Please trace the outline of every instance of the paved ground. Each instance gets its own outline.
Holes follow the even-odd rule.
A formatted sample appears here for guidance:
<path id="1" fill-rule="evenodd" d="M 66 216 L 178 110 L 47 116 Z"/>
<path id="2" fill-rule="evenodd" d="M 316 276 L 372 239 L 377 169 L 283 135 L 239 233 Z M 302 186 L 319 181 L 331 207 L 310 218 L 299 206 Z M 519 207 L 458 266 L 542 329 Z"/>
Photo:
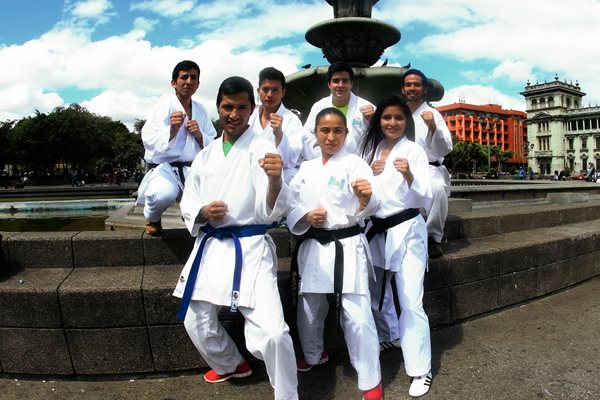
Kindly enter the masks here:
<path id="1" fill-rule="evenodd" d="M 427 400 L 480 399 L 508 399 L 512 400 L 549 399 L 600 399 L 600 278 L 596 278 L 571 289 L 528 304 L 456 326 L 433 332 L 433 346 L 434 379 L 432 391 L 423 398 Z M 60 379 L 19 378 L 0 375 L 0 398 L 4 400 L 80 399 L 95 400 L 202 400 L 206 399 L 245 400 L 272 399 L 272 393 L 263 367 L 257 363 L 252 377 L 229 383 L 209 385 L 191 373 L 175 376 L 123 378 L 97 380 L 89 379 L 76 381 Z M 360 399 L 361 395 L 356 388 L 356 377 L 344 352 L 337 352 L 329 363 L 299 376 L 301 400 Z M 388 351 L 381 354 L 386 399 L 407 399 L 408 380 L 404 374 L 400 351 Z"/>

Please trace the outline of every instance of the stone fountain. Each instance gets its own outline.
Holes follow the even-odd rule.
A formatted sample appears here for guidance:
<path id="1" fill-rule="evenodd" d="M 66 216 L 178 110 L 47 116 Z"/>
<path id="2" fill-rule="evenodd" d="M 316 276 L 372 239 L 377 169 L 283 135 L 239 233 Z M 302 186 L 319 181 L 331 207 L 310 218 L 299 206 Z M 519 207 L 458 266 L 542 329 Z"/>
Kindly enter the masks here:
<path id="1" fill-rule="evenodd" d="M 334 8 L 334 18 L 320 22 L 308 29 L 305 36 L 306 40 L 316 47 L 321 48 L 324 56 L 330 64 L 342 60 L 353 66 L 355 74 L 353 89 L 354 93 L 376 104 L 382 98 L 391 93 L 401 95 L 401 76 L 408 68 L 391 66 L 372 67 L 381 57 L 386 49 L 400 41 L 400 31 L 393 26 L 382 21 L 371 18 L 372 7 L 379 0 L 326 0 Z M 306 68 L 287 77 L 287 88 L 284 100 L 286 107 L 300 111 L 304 121 L 313 103 L 329 94 L 326 77 L 328 66 L 305 67 Z M 437 81 L 429 78 L 427 101 L 439 101 L 443 96 L 445 88 Z"/>

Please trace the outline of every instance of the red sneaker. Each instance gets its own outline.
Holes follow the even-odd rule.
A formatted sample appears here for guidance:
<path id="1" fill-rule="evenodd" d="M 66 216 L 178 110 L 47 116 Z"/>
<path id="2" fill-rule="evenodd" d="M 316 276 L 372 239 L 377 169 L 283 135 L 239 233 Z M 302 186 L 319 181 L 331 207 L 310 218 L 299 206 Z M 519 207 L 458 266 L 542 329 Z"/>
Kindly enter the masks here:
<path id="1" fill-rule="evenodd" d="M 382 383 L 380 382 L 377 386 L 367 391 L 365 391 L 364 390 L 362 399 L 365 400 L 383 400 L 384 398 Z"/>
<path id="2" fill-rule="evenodd" d="M 329 358 L 327 352 L 322 352 L 320 360 L 315 364 L 314 365 L 310 364 L 307 363 L 304 358 L 301 358 L 297 363 L 297 370 L 301 372 L 306 372 L 311 370 L 313 366 L 317 365 L 321 365 L 329 361 Z"/>
<path id="3" fill-rule="evenodd" d="M 211 383 L 217 383 L 226 381 L 232 378 L 241 378 L 245 377 L 250 376 L 253 372 L 248 362 L 245 359 L 236 369 L 234 372 L 222 375 L 219 375 L 216 371 L 212 369 L 207 372 L 204 376 L 204 381 Z"/>

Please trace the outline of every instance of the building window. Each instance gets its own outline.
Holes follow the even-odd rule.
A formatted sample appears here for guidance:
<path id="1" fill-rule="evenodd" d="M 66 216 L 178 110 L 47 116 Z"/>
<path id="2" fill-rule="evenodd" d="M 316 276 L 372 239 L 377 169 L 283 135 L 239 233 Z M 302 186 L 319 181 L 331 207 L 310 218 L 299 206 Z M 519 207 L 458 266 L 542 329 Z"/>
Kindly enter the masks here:
<path id="1" fill-rule="evenodd" d="M 568 150 L 574 150 L 573 144 L 573 140 L 574 139 L 570 138 L 568 140 Z"/>
<path id="2" fill-rule="evenodd" d="M 581 140 L 582 150 L 587 150 L 587 137 L 582 137 Z"/>
<path id="3" fill-rule="evenodd" d="M 572 107 L 571 106 L 571 98 L 568 97 L 566 100 L 567 109 L 568 108 Z"/>
<path id="4" fill-rule="evenodd" d="M 600 150 L 600 136 L 596 136 L 595 139 L 595 149 L 596 151 Z"/>
<path id="5" fill-rule="evenodd" d="M 533 99 L 531 105 L 532 103 L 532 109 L 534 109 L 534 110 L 538 108 L 538 104 L 536 99 Z"/>
<path id="6" fill-rule="evenodd" d="M 541 100 L 540 98 L 539 104 L 539 108 L 541 109 L 546 107 L 545 99 L 543 97 Z"/>
<path id="7" fill-rule="evenodd" d="M 548 99 L 548 105 L 549 107 L 553 107 L 554 105 L 554 100 L 552 96 L 551 95 Z"/>

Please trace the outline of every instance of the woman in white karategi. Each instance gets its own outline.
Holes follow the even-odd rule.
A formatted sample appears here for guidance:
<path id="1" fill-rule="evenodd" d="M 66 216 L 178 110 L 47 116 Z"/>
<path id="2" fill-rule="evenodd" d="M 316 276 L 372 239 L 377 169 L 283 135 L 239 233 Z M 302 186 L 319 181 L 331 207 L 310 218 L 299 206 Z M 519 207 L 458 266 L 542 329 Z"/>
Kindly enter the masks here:
<path id="1" fill-rule="evenodd" d="M 315 124 L 315 133 L 321 152 L 321 157 L 303 162 L 298 173 L 289 184 L 295 199 L 291 210 L 286 221 L 292 233 L 299 236 L 292 263 L 292 280 L 298 294 L 297 322 L 300 341 L 304 356 L 298 363 L 298 371 L 308 371 L 315 365 L 329 361 L 323 345 L 324 321 L 329 309 L 327 294 L 334 293 L 337 321 L 343 329 L 351 363 L 358 373 L 358 388 L 364 392 L 363 399 L 372 400 L 383 398 L 377 334 L 371 310 L 368 283 L 371 267 L 368 244 L 362 231 L 367 217 L 379 206 L 370 184 L 373 174 L 368 165 L 359 156 L 346 152 L 345 141 L 348 131 L 344 114 L 335 108 L 327 108 L 318 113 Z"/>
<path id="2" fill-rule="evenodd" d="M 409 108 L 401 98 L 393 95 L 378 105 L 361 147 L 363 156 L 373 169 L 374 177 L 373 183 L 381 204 L 367 227 L 366 235 L 369 240 L 376 280 L 371 282 L 372 307 L 382 348 L 402 347 L 406 372 L 412 378 L 409 394 L 415 398 L 428 392 L 431 384 L 431 350 L 428 318 L 423 308 L 423 285 L 427 262 L 427 228 L 419 210 L 428 206 L 432 198 L 426 153 L 414 140 L 414 122 Z"/>

